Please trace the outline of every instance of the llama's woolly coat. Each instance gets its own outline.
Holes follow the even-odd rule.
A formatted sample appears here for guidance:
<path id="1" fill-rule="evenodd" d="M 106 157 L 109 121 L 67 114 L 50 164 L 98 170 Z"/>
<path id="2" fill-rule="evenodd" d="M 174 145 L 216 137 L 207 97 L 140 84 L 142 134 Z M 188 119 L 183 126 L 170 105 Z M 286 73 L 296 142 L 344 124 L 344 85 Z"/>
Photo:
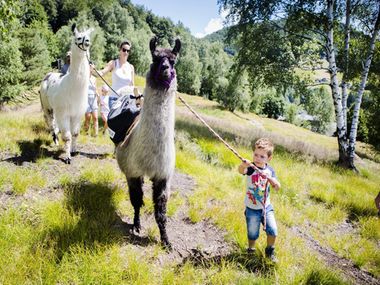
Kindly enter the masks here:
<path id="1" fill-rule="evenodd" d="M 70 126 L 69 118 L 76 117 L 82 117 L 86 110 L 87 106 L 87 96 L 89 81 L 90 71 L 88 62 L 86 58 L 79 54 L 72 54 L 79 58 L 73 58 L 70 68 L 73 72 L 70 72 L 62 76 L 62 73 L 49 73 L 49 80 L 44 80 L 41 86 L 41 100 L 44 107 L 54 110 L 54 115 L 59 129 L 61 130 L 65 128 L 65 126 Z M 78 70 L 78 72 L 74 72 L 74 70 Z M 73 49 L 78 47 L 72 47 Z"/>
<path id="2" fill-rule="evenodd" d="M 149 86 L 146 87 L 145 92 L 144 106 L 141 111 L 139 123 L 130 136 L 128 144 L 124 147 L 119 145 L 116 150 L 116 155 L 119 166 L 123 172 L 128 177 L 135 177 L 148 176 L 149 178 L 164 179 L 169 179 L 172 175 L 174 170 L 175 164 L 174 126 L 175 122 L 175 103 L 176 81 L 173 81 L 170 87 L 167 91 L 157 90 Z"/>

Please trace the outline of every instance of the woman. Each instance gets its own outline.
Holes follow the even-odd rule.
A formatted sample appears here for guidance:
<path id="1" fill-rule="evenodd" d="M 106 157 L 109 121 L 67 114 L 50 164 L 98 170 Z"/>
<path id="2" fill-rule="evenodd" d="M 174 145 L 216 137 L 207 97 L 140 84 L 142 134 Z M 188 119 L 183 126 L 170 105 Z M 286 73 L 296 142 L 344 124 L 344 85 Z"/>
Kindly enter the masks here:
<path id="1" fill-rule="evenodd" d="M 132 93 L 133 92 L 135 71 L 134 73 L 134 66 L 127 61 L 129 54 L 131 50 L 131 45 L 129 41 L 125 39 L 119 46 L 119 56 L 117 59 L 109 61 L 105 68 L 98 73 L 103 76 L 109 72 L 112 72 L 112 89 L 118 93 L 116 93 L 111 90 L 111 93 L 109 97 L 109 108 L 111 109 L 112 104 L 118 99 L 121 89 L 128 87 L 130 87 Z"/>

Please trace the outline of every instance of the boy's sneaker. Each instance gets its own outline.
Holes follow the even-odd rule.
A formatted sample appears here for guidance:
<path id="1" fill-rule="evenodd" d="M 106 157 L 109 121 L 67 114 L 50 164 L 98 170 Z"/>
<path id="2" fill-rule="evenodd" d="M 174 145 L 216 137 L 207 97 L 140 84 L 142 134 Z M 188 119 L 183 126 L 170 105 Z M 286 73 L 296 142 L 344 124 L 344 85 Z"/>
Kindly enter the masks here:
<path id="1" fill-rule="evenodd" d="M 274 246 L 270 246 L 265 248 L 265 253 L 266 257 L 270 259 L 272 262 L 277 263 L 278 261 L 277 257 L 275 255 L 275 250 Z"/>
<path id="2" fill-rule="evenodd" d="M 256 251 L 256 249 L 254 248 L 247 248 L 247 253 L 251 255 L 255 253 Z"/>

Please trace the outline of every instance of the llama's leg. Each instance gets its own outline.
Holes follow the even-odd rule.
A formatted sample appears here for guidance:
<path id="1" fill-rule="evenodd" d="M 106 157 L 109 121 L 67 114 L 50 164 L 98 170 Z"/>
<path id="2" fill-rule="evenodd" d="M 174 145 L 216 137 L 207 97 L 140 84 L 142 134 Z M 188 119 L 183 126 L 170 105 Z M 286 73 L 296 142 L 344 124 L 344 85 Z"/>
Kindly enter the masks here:
<path id="1" fill-rule="evenodd" d="M 81 123 L 81 117 L 79 116 L 75 117 L 72 117 L 71 120 L 71 133 L 72 137 L 71 146 L 71 155 L 75 155 L 77 152 L 77 139 L 79 135 Z"/>
<path id="2" fill-rule="evenodd" d="M 59 144 L 58 135 L 58 128 L 55 121 L 54 114 L 52 109 L 44 109 L 44 117 L 46 122 L 48 126 L 49 132 L 51 133 L 54 144 L 57 145 Z"/>
<path id="3" fill-rule="evenodd" d="M 64 143 L 64 156 L 63 160 L 66 164 L 70 164 L 71 162 L 71 156 L 70 151 L 72 138 L 71 134 L 69 130 L 62 130 L 62 139 Z"/>
<path id="4" fill-rule="evenodd" d="M 134 207 L 134 217 L 133 230 L 135 230 L 139 233 L 141 228 L 140 221 L 140 208 L 144 205 L 143 198 L 143 193 L 142 189 L 143 181 L 143 177 L 138 177 L 136 178 L 127 178 L 128 185 L 130 198 L 132 206 Z"/>
<path id="5" fill-rule="evenodd" d="M 159 228 L 161 238 L 161 242 L 164 248 L 171 250 L 171 245 L 168 239 L 166 228 L 167 219 L 166 214 L 166 206 L 169 194 L 169 185 L 168 180 L 164 179 L 160 180 L 152 179 L 153 185 L 153 200 L 154 204 L 155 218 Z"/>

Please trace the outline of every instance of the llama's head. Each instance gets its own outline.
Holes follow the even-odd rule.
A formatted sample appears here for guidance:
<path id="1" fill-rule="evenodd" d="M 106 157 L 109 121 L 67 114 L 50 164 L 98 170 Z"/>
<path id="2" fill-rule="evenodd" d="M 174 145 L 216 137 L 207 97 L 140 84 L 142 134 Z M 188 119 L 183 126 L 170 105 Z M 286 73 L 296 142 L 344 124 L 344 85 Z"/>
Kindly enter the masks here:
<path id="1" fill-rule="evenodd" d="M 174 67 L 177 57 L 181 47 L 181 43 L 179 39 L 176 39 L 174 48 L 172 50 L 165 48 L 157 48 L 157 44 L 158 40 L 157 37 L 153 37 L 150 42 L 150 48 L 152 56 L 153 61 L 150 67 L 150 70 L 148 78 L 149 83 L 153 88 L 162 89 L 168 89 L 175 78 L 176 74 Z"/>
<path id="2" fill-rule="evenodd" d="M 74 44 L 80 49 L 84 51 L 87 51 L 89 48 L 91 43 L 90 42 L 90 35 L 93 30 L 93 28 L 91 28 L 83 32 L 79 32 L 76 27 L 76 26 L 75 22 L 72 26 L 72 31 L 74 35 Z"/>

